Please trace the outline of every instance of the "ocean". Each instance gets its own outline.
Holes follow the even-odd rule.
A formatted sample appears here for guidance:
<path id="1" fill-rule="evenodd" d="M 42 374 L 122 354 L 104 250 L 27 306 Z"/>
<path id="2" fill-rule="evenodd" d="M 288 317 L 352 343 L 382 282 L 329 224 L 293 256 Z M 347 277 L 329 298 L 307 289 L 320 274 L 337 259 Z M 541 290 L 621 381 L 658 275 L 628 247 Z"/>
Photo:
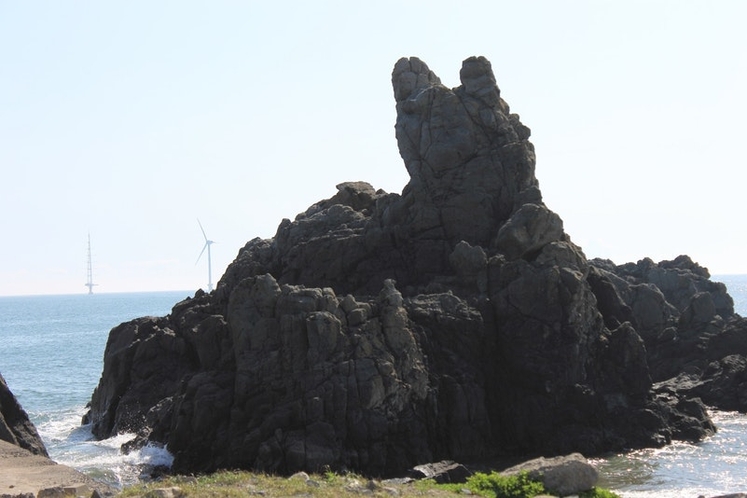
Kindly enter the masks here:
<path id="1" fill-rule="evenodd" d="M 174 304 L 190 296 L 190 291 L 173 292 L 11 297 L 0 297 L 0 371 L 39 431 L 53 460 L 75 468 L 97 479 L 119 488 L 139 482 L 142 465 L 170 465 L 172 458 L 165 449 L 151 446 L 124 456 L 119 450 L 120 445 L 132 437 L 126 434 L 102 441 L 94 441 L 89 427 L 81 425 L 81 419 L 103 369 L 103 355 L 109 331 L 119 323 L 142 316 L 162 316 L 169 313 Z M 678 443 L 661 449 L 644 450 L 593 460 L 601 473 L 600 485 L 612 489 L 624 498 L 715 496 L 721 494 L 747 491 L 747 414 L 716 412 L 712 414 L 719 430 L 716 435 L 699 444 Z M 747 317 L 747 275 L 712 277 L 726 284 L 735 302 L 735 311 Z"/>
<path id="2" fill-rule="evenodd" d="M 133 436 L 121 435 L 105 441 L 94 441 L 89 428 L 80 424 L 103 368 L 103 356 L 109 332 L 117 324 L 142 316 L 162 316 L 169 313 L 174 304 L 190 296 L 189 291 L 175 292 L 89 294 L 46 296 L 0 297 L 0 372 L 38 430 L 53 460 L 77 469 L 97 479 L 119 488 L 139 482 L 141 465 L 170 465 L 172 458 L 165 449 L 148 447 L 125 456 L 120 453 L 119 446 Z"/>

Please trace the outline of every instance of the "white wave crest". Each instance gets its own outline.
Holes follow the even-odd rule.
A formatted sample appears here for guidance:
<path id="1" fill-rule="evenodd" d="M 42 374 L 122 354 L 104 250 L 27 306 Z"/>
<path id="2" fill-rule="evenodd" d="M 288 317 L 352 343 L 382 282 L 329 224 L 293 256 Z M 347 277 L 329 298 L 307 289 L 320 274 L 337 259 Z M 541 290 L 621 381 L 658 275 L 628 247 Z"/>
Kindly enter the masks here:
<path id="1" fill-rule="evenodd" d="M 50 416 L 37 417 L 37 428 L 46 446 L 52 460 L 71 467 L 109 485 L 119 488 L 138 483 L 143 477 L 143 471 L 156 467 L 170 467 L 173 461 L 173 457 L 166 448 L 150 444 L 125 454 L 121 450 L 122 445 L 134 439 L 135 435 L 130 433 L 123 433 L 107 439 L 98 441 L 92 435 L 90 425 L 79 425 L 85 410 L 81 407 L 74 410 L 59 412 Z"/>

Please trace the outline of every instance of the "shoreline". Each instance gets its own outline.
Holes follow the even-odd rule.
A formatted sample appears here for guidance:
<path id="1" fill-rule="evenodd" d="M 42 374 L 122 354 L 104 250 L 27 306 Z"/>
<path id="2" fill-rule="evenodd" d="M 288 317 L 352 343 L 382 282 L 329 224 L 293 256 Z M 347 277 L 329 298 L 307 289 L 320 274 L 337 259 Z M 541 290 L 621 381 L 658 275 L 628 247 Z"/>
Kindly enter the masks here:
<path id="1" fill-rule="evenodd" d="M 96 493 L 100 496 L 115 496 L 119 491 L 91 478 L 71 467 L 57 463 L 49 458 L 35 455 L 29 451 L 0 439 L 0 495 L 17 496 L 31 493 L 36 497 L 44 489 L 57 488 L 74 491 L 75 496 L 85 495 L 92 496 Z"/>

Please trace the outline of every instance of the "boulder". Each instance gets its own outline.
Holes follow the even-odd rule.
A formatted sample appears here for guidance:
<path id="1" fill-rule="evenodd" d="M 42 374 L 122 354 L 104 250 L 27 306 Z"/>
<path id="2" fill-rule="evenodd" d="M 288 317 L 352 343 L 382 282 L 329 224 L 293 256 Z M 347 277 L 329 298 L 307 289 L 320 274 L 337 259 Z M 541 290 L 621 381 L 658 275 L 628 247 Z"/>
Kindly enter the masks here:
<path id="1" fill-rule="evenodd" d="M 599 479 L 598 471 L 581 454 L 576 453 L 568 455 L 551 458 L 540 457 L 523 463 L 500 472 L 504 475 L 515 475 L 525 471 L 530 478 L 542 482 L 546 489 L 553 493 L 563 496 L 575 495 L 593 488 Z"/>
<path id="2" fill-rule="evenodd" d="M 166 445 L 174 455 L 174 470 L 183 473 L 209 472 L 221 468 L 243 468 L 290 474 L 300 471 L 352 470 L 371 475 L 399 475 L 420 464 L 437 461 L 477 461 L 490 458 L 542 453 L 548 456 L 580 452 L 590 454 L 666 444 L 674 439 L 700 440 L 714 430 L 703 404 L 710 386 L 697 391 L 658 387 L 655 383 L 700 370 L 747 345 L 740 332 L 744 320 L 735 315 L 724 287 L 711 281 L 707 271 L 685 256 L 656 264 L 651 259 L 619 266 L 607 260 L 589 260 L 565 232 L 561 218 L 544 204 L 535 173 L 535 156 L 528 129 L 502 98 L 490 63 L 480 56 L 463 61 L 460 86 L 450 89 L 419 58 L 404 58 L 395 63 L 392 80 L 397 115 L 394 134 L 410 179 L 400 194 L 386 193 L 364 182 L 341 182 L 331 195 L 291 219 L 282 220 L 274 237 L 248 241 L 210 294 L 201 291 L 174 306 L 169 316 L 139 318 L 112 328 L 104 355 L 104 369 L 86 418 L 98 438 L 129 431 L 138 435 L 128 448 L 151 442 Z M 740 377 L 725 365 L 721 368 L 738 388 Z"/>
<path id="3" fill-rule="evenodd" d="M 493 243 L 495 248 L 509 259 L 515 259 L 528 256 L 544 247 L 551 242 L 562 240 L 564 236 L 562 221 L 559 216 L 543 206 L 535 204 L 523 204 L 500 228 Z"/>

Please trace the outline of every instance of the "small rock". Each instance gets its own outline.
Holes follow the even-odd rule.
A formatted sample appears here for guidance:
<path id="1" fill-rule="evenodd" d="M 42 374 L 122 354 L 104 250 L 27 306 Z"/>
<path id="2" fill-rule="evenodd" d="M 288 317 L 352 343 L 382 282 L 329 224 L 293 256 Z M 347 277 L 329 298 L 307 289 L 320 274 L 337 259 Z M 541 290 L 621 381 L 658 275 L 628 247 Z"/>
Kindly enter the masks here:
<path id="1" fill-rule="evenodd" d="M 307 481 L 311 478 L 310 477 L 306 472 L 301 471 L 294 474 L 288 477 L 289 480 L 293 479 L 297 479 Z"/>
<path id="2" fill-rule="evenodd" d="M 37 495 L 38 498 L 62 498 L 70 495 L 65 492 L 64 488 L 58 486 L 56 487 L 46 488 L 39 491 Z"/>
<path id="3" fill-rule="evenodd" d="M 410 471 L 413 477 L 423 479 L 432 479 L 439 484 L 448 483 L 464 483 L 471 474 L 469 470 L 461 464 L 451 461 L 443 461 L 439 462 L 431 463 L 416 466 Z"/>
<path id="4" fill-rule="evenodd" d="M 388 486 L 397 485 L 404 485 L 409 484 L 415 481 L 416 480 L 410 477 L 404 477 L 402 478 L 393 478 L 382 481 L 382 485 L 390 485 Z"/>
<path id="5" fill-rule="evenodd" d="M 259 489 L 254 485 L 250 484 L 245 487 L 248 493 L 248 494 L 256 496 L 264 496 L 268 493 L 266 491 Z"/>
<path id="6" fill-rule="evenodd" d="M 183 496 L 181 488 L 177 487 L 171 487 L 167 488 L 160 488 L 154 489 L 145 494 L 145 498 L 179 498 Z"/>

